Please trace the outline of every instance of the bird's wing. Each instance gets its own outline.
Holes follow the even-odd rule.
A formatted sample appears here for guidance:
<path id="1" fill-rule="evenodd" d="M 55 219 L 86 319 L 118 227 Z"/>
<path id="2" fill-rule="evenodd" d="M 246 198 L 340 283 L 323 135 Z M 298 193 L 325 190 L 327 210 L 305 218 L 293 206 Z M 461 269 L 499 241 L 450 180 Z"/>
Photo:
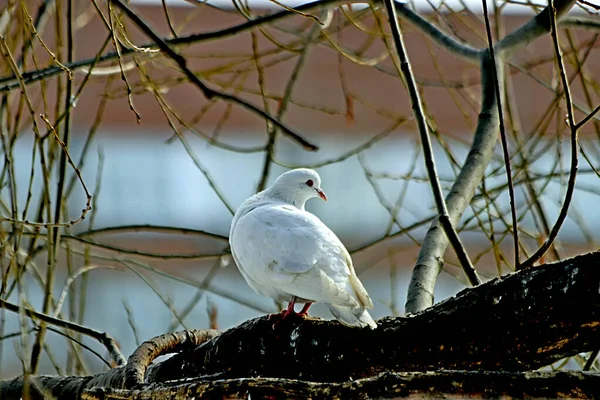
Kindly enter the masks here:
<path id="1" fill-rule="evenodd" d="M 348 266 L 349 272 L 348 281 L 351 287 L 354 291 L 361 305 L 366 308 L 373 308 L 373 304 L 371 299 L 367 292 L 362 283 L 358 278 L 355 271 L 351 257 L 346 248 L 342 245 L 344 259 L 345 259 Z"/>
<path id="2" fill-rule="evenodd" d="M 309 300 L 353 307 L 358 306 L 358 302 L 345 286 L 352 274 L 346 259 L 347 252 L 335 234 L 314 215 L 286 204 L 265 204 L 254 208 L 238 219 L 231 238 L 232 250 L 236 255 L 241 267 L 256 281 L 264 285 L 273 285 L 293 295 Z"/>
<path id="3" fill-rule="evenodd" d="M 239 219 L 233 232 L 233 244 L 236 248 L 240 244 L 252 247 L 251 261 L 268 266 L 274 272 L 303 273 L 311 269 L 322 256 L 323 250 L 326 245 L 322 228 L 328 229 L 317 219 L 321 226 L 314 221 L 310 214 L 287 205 L 262 205 L 251 210 Z"/>

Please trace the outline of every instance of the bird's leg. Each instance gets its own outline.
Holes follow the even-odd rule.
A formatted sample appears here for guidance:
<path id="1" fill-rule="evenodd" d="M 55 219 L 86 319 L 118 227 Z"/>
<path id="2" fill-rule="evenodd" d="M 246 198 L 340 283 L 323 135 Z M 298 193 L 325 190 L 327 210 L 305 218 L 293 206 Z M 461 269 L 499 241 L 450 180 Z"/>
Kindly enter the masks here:
<path id="1" fill-rule="evenodd" d="M 295 295 L 289 303 L 287 309 L 282 312 L 282 318 L 280 319 L 283 319 L 289 316 L 290 315 L 296 314 L 294 308 L 297 297 L 296 299 Z"/>
<path id="2" fill-rule="evenodd" d="M 304 316 L 308 315 L 308 310 L 312 304 L 311 302 L 306 302 L 308 303 L 305 303 L 302 309 L 298 314 L 300 316 Z"/>
<path id="3" fill-rule="evenodd" d="M 312 302 L 305 303 L 302 309 L 299 313 L 295 312 L 294 306 L 298 298 L 294 296 L 290 302 L 288 303 L 288 307 L 280 313 L 276 315 L 281 317 L 274 323 L 273 328 L 274 329 L 286 318 L 292 316 L 296 316 L 303 317 L 308 315 L 308 310 L 312 304 Z"/>
<path id="4" fill-rule="evenodd" d="M 275 322 L 271 328 L 276 329 L 279 324 L 287 317 L 291 315 L 296 315 L 294 308 L 296 300 L 296 299 L 295 295 L 289 303 L 288 304 L 288 308 L 284 310 L 278 314 L 273 314 L 273 316 L 278 317 L 276 322 Z"/>

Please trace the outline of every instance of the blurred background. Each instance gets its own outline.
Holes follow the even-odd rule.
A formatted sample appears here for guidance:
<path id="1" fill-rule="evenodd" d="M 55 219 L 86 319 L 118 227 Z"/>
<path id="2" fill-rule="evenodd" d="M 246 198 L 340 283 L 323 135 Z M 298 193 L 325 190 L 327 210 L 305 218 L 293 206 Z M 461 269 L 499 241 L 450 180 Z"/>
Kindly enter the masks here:
<path id="1" fill-rule="evenodd" d="M 312 153 L 279 132 L 271 152 L 266 151 L 271 127 L 253 113 L 221 101 L 209 101 L 179 73 L 171 61 L 154 53 L 141 53 L 100 64 L 76 100 L 72 115 L 69 149 L 93 198 L 93 210 L 63 233 L 52 289 L 54 301 L 66 294 L 61 316 L 114 336 L 126 357 L 143 341 L 160 334 L 185 328 L 228 328 L 250 318 L 278 311 L 279 305 L 250 291 L 228 254 L 227 236 L 234 209 L 257 190 L 268 164 L 267 184 L 291 167 L 313 167 L 320 173 L 329 202 L 311 200 L 306 208 L 320 217 L 352 252 L 356 268 L 374 302 L 374 318 L 402 314 L 411 272 L 435 208 L 409 100 L 379 29 L 385 14 L 358 7 L 332 10 L 331 25 L 316 29 L 309 19 L 298 15 L 264 28 L 210 41 L 195 41 L 178 48 L 196 74 L 214 88 L 238 95 L 274 115 L 287 105 L 280 120 L 320 149 Z M 570 164 L 569 131 L 564 122 L 565 108 L 556 95 L 559 85 L 551 40 L 547 36 L 518 51 L 507 66 L 508 133 L 523 254 L 531 254 L 544 239 L 559 212 L 564 197 Z M 429 118 L 439 176 L 447 194 L 469 150 L 479 110 L 479 67 L 449 54 L 402 19 L 407 48 Z M 514 269 L 509 201 L 502 150 L 499 144 L 483 185 L 457 227 L 473 261 L 484 280 Z M 581 158 L 573 204 L 557 245 L 544 262 L 596 248 L 600 232 L 598 168 L 598 118 L 580 130 L 580 144 L 587 158 Z M 132 7 L 164 38 L 215 31 L 242 23 L 250 18 L 224 3 L 217 8 L 199 4 L 168 3 L 168 19 L 161 2 L 133 2 Z M 600 52 L 594 31 L 564 30 L 567 71 L 582 77 L 571 82 L 578 119 L 598 104 Z M 31 126 L 21 121 L 11 147 L 18 208 L 26 220 L 37 221 L 45 185 L 39 158 L 32 155 L 39 144 Z M 422 2 L 415 7 L 420 14 L 455 37 L 481 48 L 486 46 L 483 20 L 477 5 Z M 20 374 L 36 331 L 31 323 L 3 310 L 1 330 L 0 379 Z M 39 373 L 95 372 L 104 369 L 102 362 L 86 350 L 76 354 L 62 335 L 49 331 Z M 109 31 L 90 3 L 76 1 L 75 60 L 93 59 L 100 51 Z M 43 236 L 21 282 L 5 299 L 40 309 L 43 302 L 47 261 Z M 38 113 L 56 119 L 66 80 L 63 74 L 27 86 Z M 532 18 L 536 5 L 494 8 L 494 34 L 504 36 Z M 436 302 L 468 286 L 450 249 L 436 288 Z M 71 167 L 62 220 L 78 219 L 87 197 Z M 22 71 L 57 65 L 38 42 Z M 60 44 L 57 34 L 61 19 L 49 16 L 43 35 L 52 50 Z M 128 23 L 118 39 L 142 45 L 150 40 Z M 23 264 L 37 227 L 24 225 L 25 234 L 16 257 Z M 10 186 L 4 172 L 1 180 L 2 217 L 10 217 Z M 253 16 L 275 11 L 276 5 L 259 4 L 247 5 Z M 20 90 L 7 91 L 3 78 L 5 102 L 17 110 Z M 55 199 L 59 174 L 55 167 L 48 178 L 50 198 Z M 3 247 L 8 246 L 12 224 L 3 218 Z M 90 338 L 80 339 L 106 358 L 105 350 Z M 332 318 L 323 306 L 310 309 L 313 316 Z M 86 69 L 73 73 L 76 88 L 86 79 Z M 4 247 L 3 276 L 13 255 Z M 40 2 L 29 1 L 26 7 L 34 17 Z M 4 122 L 2 135 L 11 138 L 11 124 Z M 573 14 L 586 16 L 588 10 L 576 9 Z M 1 76 L 11 77 L 7 65 Z M 57 13 L 66 6 L 56 1 Z M 50 139 L 42 147 L 50 152 Z"/>

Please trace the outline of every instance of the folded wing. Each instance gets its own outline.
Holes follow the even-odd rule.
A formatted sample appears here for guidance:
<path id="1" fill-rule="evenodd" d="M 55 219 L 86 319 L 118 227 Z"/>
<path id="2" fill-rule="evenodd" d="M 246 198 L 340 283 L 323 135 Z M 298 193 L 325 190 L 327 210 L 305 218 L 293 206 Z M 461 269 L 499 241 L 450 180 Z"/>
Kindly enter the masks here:
<path id="1" fill-rule="evenodd" d="M 239 218 L 233 231 L 232 246 L 237 260 L 250 278 L 261 285 L 274 285 L 292 295 L 308 300 L 354 308 L 362 305 L 364 287 L 359 295 L 348 287 L 355 272 L 348 262 L 349 256 L 337 236 L 314 215 L 288 205 L 264 205 L 255 208 Z"/>

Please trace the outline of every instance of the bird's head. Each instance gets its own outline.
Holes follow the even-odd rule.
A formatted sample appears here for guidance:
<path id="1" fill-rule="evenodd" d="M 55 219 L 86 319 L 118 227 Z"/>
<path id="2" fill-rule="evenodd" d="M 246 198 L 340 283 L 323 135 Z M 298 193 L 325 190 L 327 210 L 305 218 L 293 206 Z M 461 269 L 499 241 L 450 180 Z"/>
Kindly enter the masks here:
<path id="1" fill-rule="evenodd" d="M 314 197 L 319 197 L 326 201 L 327 197 L 321 188 L 321 180 L 319 175 L 315 170 L 301 168 L 289 171 L 279 176 L 271 186 L 267 190 L 271 196 L 279 198 L 292 204 L 299 208 L 304 209 L 304 205 L 306 201 Z"/>

